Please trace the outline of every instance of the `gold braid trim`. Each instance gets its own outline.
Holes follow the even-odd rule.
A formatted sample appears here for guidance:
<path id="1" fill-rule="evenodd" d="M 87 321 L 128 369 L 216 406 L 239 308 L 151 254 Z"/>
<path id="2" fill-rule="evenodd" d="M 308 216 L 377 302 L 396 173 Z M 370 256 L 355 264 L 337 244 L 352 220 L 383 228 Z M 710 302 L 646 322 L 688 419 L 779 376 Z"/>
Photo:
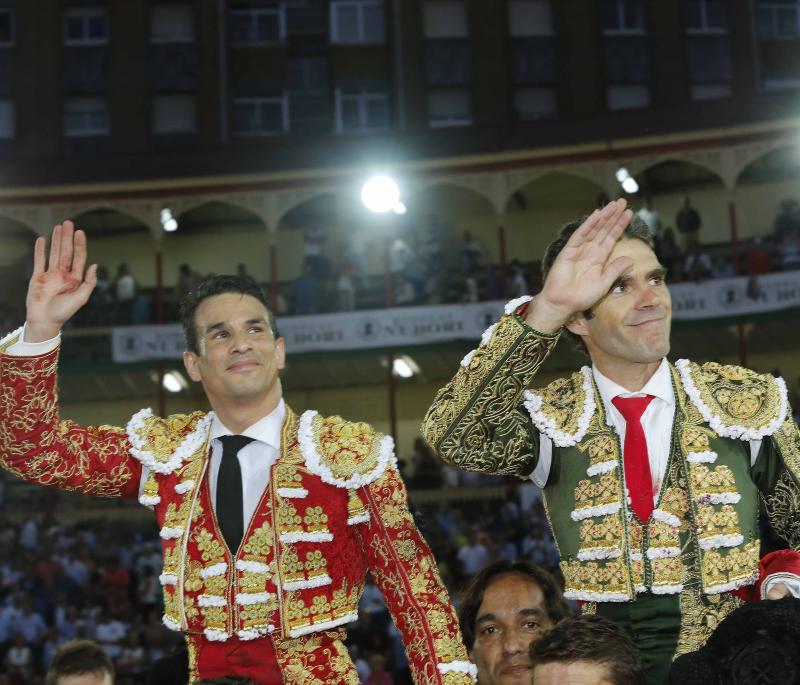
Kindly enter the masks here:
<path id="1" fill-rule="evenodd" d="M 792 549 L 800 550 L 800 429 L 790 417 L 772 437 L 773 442 L 778 450 L 786 468 L 781 474 L 772 492 L 764 498 L 766 508 L 771 525 L 777 534 L 781 536 Z"/>
<path id="2" fill-rule="evenodd" d="M 444 460 L 464 469 L 491 473 L 520 475 L 529 468 L 533 460 L 531 435 L 534 429 L 530 417 L 522 407 L 522 394 L 558 341 L 560 334 L 544 335 L 527 326 L 515 314 L 500 318 L 488 341 L 467 358 L 452 380 L 438 392 L 424 419 L 421 429 L 424 438 Z"/>

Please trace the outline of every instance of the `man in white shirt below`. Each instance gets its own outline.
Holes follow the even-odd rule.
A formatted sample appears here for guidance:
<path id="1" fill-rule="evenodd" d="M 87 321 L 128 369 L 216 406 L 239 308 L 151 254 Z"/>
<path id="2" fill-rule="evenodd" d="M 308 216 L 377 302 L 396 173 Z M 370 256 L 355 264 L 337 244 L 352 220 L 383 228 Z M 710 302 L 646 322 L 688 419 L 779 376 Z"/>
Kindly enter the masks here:
<path id="1" fill-rule="evenodd" d="M 664 682 L 672 657 L 703 645 L 717 623 L 745 598 L 777 598 L 800 591 L 800 500 L 800 435 L 789 408 L 784 381 L 734 366 L 666 361 L 670 348 L 671 302 L 664 269 L 654 254 L 651 231 L 617 199 L 584 219 L 568 223 L 544 254 L 544 288 L 535 298 L 523 297 L 509 303 L 501 320 L 483 335 L 481 345 L 466 356 L 453 380 L 439 392 L 423 423 L 423 436 L 444 460 L 468 470 L 517 475 L 541 486 L 565 581 L 565 597 L 582 602 L 583 610 L 613 619 L 628 630 L 642 652 L 651 685 Z M 535 375 L 562 335 L 571 338 L 589 357 L 592 365 L 534 391 Z M 759 499 L 764 501 L 771 526 L 789 548 L 760 558 Z"/>
<path id="2" fill-rule="evenodd" d="M 355 685 L 359 678 L 344 645 L 344 625 L 355 620 L 367 570 L 374 578 L 403 637 L 416 685 L 469 685 L 475 671 L 461 642 L 456 618 L 432 556 L 412 519 L 393 453 L 393 440 L 366 425 L 308 411 L 297 417 L 283 400 L 279 373 L 285 366 L 285 341 L 279 336 L 264 294 L 252 278 L 210 276 L 185 298 L 181 306 L 186 347 L 183 363 L 191 379 L 202 384 L 212 411 L 160 418 L 142 409 L 124 427 L 80 425 L 60 419 L 55 378 L 61 328 L 90 297 L 96 278 L 96 265 L 86 269 L 86 235 L 68 222 L 54 229 L 47 263 L 45 239 L 37 240 L 24 327 L 0 341 L 0 466 L 33 482 L 101 496 L 136 498 L 154 510 L 162 538 L 164 625 L 185 634 L 189 653 L 189 681 L 235 674 L 263 685 L 289 685 L 312 682 L 322 685 Z"/>

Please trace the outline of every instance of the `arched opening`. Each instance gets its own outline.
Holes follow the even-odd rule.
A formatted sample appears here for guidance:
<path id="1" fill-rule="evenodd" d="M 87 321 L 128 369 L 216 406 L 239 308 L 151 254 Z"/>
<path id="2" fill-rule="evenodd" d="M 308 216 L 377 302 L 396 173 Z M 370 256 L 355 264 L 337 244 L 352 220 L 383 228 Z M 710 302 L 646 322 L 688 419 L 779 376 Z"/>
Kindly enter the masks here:
<path id="1" fill-rule="evenodd" d="M 25 317 L 25 301 L 28 281 L 31 275 L 33 259 L 33 248 L 36 237 L 32 229 L 13 219 L 0 215 L 0 290 L 3 294 L 0 303 L 0 336 L 22 325 Z"/>

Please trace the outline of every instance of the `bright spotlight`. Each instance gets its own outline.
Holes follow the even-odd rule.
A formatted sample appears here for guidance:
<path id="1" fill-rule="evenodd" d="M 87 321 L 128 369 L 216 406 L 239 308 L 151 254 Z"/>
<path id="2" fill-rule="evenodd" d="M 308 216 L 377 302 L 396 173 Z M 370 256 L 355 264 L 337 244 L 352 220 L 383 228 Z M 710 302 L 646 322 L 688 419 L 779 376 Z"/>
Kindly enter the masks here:
<path id="1" fill-rule="evenodd" d="M 393 207 L 392 211 L 398 215 L 403 215 L 407 213 L 407 208 L 405 204 L 401 201 L 400 201 Z"/>
<path id="2" fill-rule="evenodd" d="M 169 208 L 163 208 L 160 214 L 160 219 L 163 229 L 167 232 L 175 232 L 178 228 L 178 223 L 174 216 Z"/>
<path id="3" fill-rule="evenodd" d="M 626 179 L 630 178 L 630 174 L 625 167 L 620 167 L 616 172 L 616 178 L 621 185 Z"/>
<path id="4" fill-rule="evenodd" d="M 622 182 L 622 187 L 625 192 L 629 194 L 634 194 L 638 192 L 639 188 L 638 184 L 633 177 L 629 177 Z"/>
<path id="5" fill-rule="evenodd" d="M 188 385 L 187 381 L 184 378 L 178 371 L 170 371 L 163 376 L 162 383 L 164 389 L 171 393 L 178 393 L 185 389 Z"/>
<path id="6" fill-rule="evenodd" d="M 361 195 L 361 200 L 368 210 L 377 213 L 385 213 L 394 209 L 398 204 L 400 200 L 400 191 L 398 186 L 394 179 L 387 175 L 378 175 L 369 179 L 362 188 Z"/>
<path id="7" fill-rule="evenodd" d="M 411 378 L 416 374 L 420 373 L 420 369 L 417 363 L 408 355 L 402 355 L 395 358 L 393 364 L 393 372 L 395 376 L 406 379 Z"/>

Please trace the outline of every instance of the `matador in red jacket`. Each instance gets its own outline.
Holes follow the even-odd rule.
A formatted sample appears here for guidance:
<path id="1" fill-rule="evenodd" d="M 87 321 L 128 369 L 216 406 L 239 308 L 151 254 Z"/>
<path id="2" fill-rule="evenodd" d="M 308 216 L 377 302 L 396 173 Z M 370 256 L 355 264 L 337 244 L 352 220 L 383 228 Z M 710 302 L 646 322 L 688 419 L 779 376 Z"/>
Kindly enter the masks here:
<path id="1" fill-rule="evenodd" d="M 163 547 L 164 624 L 187 636 L 191 680 L 231 675 L 245 676 L 262 685 L 357 685 L 359 677 L 343 643 L 346 624 L 355 620 L 367 570 L 372 574 L 401 633 L 415 685 L 465 685 L 474 682 L 475 668 L 468 660 L 450 602 L 430 550 L 414 524 L 393 453 L 393 440 L 366 425 L 307 411 L 298 416 L 283 402 L 279 373 L 285 362 L 284 340 L 279 337 L 262 291 L 252 280 L 229 276 L 210 277 L 185 299 L 182 310 L 187 343 L 184 361 L 189 377 L 202 383 L 212 411 L 159 418 L 146 409 L 133 416 L 126 427 L 82 426 L 58 418 L 57 363 L 60 327 L 86 302 L 96 282 L 96 265 L 86 269 L 86 237 L 67 222 L 54 228 L 49 257 L 44 238 L 37 240 L 24 327 L 0 340 L 0 463 L 10 472 L 33 482 L 99 496 L 135 498 L 155 511 Z"/>

